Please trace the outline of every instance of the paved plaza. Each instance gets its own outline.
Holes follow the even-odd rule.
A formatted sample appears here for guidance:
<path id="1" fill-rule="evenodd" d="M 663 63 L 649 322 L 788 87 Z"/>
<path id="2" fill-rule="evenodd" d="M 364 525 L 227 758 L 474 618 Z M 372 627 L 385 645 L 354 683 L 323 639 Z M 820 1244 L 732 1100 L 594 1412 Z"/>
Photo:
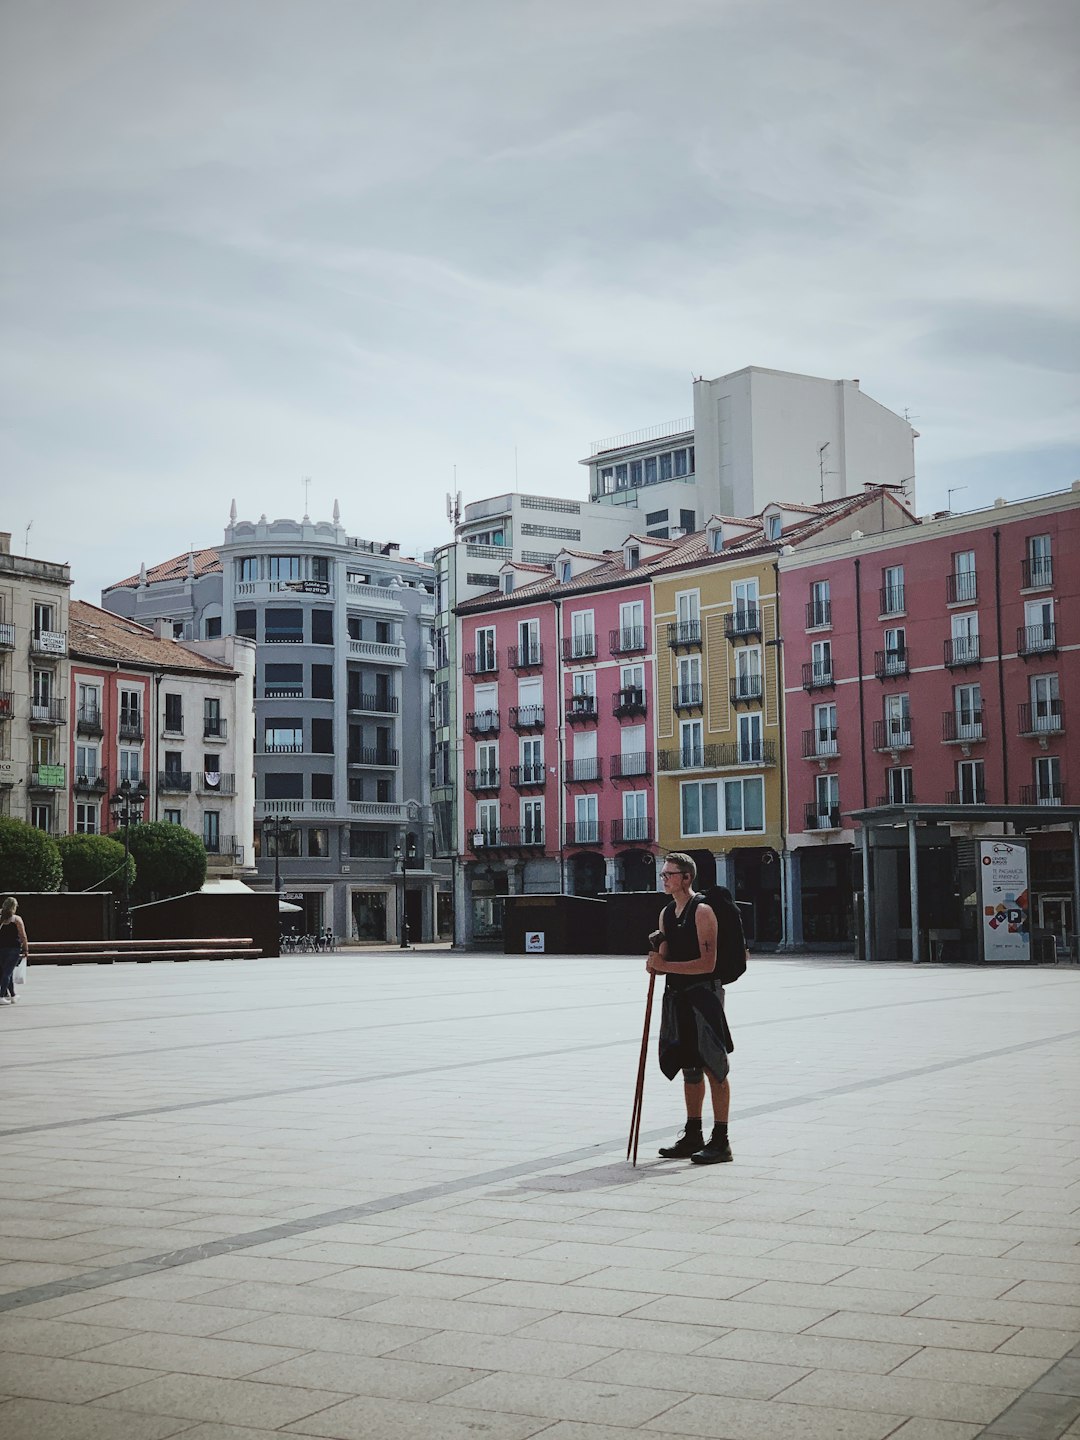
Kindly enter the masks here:
<path id="1" fill-rule="evenodd" d="M 639 1169 L 623 1161 L 646 989 L 643 959 L 504 957 L 426 951 L 193 965 L 33 968 L 18 1005 L 0 1009 L 0 1353 L 0 1434 L 7 1440 L 257 1440 L 284 1435 L 350 1440 L 630 1440 L 631 1436 L 769 1440 L 959 1440 L 1080 1434 L 1080 970 L 861 967 L 842 959 L 758 959 L 729 995 L 733 1056 L 732 1164 L 705 1168 L 655 1159 L 656 1144 L 678 1133 L 682 1090 L 649 1068 Z"/>

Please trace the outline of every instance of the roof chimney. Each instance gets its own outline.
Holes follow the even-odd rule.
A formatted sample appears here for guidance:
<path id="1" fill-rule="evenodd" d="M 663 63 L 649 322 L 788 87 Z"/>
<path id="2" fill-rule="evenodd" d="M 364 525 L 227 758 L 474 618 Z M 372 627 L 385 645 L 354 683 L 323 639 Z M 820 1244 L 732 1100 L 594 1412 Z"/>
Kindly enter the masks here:
<path id="1" fill-rule="evenodd" d="M 165 618 L 156 618 L 153 623 L 153 627 L 156 638 L 160 640 L 170 640 L 174 638 L 173 631 L 173 623 L 171 619 Z"/>

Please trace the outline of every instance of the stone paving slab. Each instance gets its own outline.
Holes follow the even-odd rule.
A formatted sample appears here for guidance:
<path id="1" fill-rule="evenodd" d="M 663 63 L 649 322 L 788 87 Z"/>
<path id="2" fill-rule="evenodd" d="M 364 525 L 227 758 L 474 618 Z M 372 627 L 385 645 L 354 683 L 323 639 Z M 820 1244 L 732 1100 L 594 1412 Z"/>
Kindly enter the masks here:
<path id="1" fill-rule="evenodd" d="M 649 1071 L 640 1166 L 622 1160 L 646 981 L 639 959 L 464 956 L 435 952 L 324 956 L 241 965 L 33 970 L 20 1006 L 0 1013 L 0 1073 L 7 1102 L 0 1141 L 0 1433 L 15 1440 L 239 1440 L 290 1434 L 337 1440 L 528 1440 L 626 1440 L 634 1435 L 729 1440 L 1047 1440 L 1080 1435 L 1080 1124 L 1080 972 L 1073 969 L 1004 970 L 855 965 L 842 959 L 758 960 L 728 998 L 735 1039 L 731 1165 L 706 1169 L 657 1161 L 656 1142 L 679 1129 L 680 1087 Z"/>

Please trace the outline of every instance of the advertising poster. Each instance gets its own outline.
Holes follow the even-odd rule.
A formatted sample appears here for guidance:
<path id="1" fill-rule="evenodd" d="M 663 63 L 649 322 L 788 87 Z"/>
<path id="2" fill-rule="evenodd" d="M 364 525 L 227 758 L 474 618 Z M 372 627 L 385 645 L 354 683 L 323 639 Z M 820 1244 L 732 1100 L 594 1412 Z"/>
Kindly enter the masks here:
<path id="1" fill-rule="evenodd" d="M 984 961 L 1022 963 L 1030 961 L 1030 907 L 1027 842 L 999 838 L 979 840 L 979 897 L 981 954 Z"/>

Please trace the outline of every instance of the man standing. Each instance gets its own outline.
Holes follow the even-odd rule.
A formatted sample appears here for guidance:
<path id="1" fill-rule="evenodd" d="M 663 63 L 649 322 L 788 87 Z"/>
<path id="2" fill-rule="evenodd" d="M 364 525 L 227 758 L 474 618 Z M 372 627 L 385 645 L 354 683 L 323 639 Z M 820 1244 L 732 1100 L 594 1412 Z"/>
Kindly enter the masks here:
<path id="1" fill-rule="evenodd" d="M 652 936 L 657 948 L 650 950 L 646 970 L 667 976 L 663 1000 L 659 1049 L 660 1068 L 670 1080 L 682 1069 L 687 1118 L 685 1130 L 674 1145 L 659 1149 L 662 1158 L 690 1158 L 694 1164 L 724 1163 L 733 1159 L 727 1135 L 730 1100 L 728 1053 L 734 1048 L 723 1010 L 723 990 L 716 980 L 718 924 L 716 914 L 693 889 L 697 866 L 689 855 L 677 851 L 664 857 L 661 875 L 669 901 L 660 915 L 660 929 Z M 707 1075 L 715 1123 L 709 1141 L 705 1143 L 701 1124 Z"/>

